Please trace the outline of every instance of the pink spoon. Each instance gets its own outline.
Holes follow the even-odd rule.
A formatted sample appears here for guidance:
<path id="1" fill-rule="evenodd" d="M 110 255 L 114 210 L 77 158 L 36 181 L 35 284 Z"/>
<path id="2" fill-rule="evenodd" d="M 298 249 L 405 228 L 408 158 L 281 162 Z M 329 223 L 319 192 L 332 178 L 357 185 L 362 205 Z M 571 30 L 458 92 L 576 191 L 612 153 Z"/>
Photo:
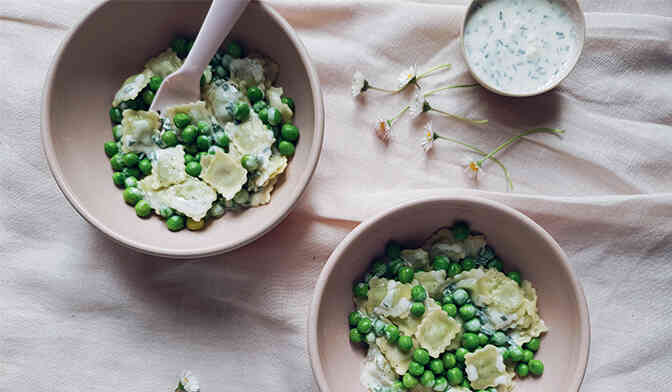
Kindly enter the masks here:
<path id="1" fill-rule="evenodd" d="M 165 78 L 156 94 L 149 110 L 160 111 L 171 106 L 194 102 L 200 100 L 200 79 L 209 62 L 221 44 L 243 12 L 250 0 L 213 0 L 199 33 L 188 55 L 180 69 Z"/>

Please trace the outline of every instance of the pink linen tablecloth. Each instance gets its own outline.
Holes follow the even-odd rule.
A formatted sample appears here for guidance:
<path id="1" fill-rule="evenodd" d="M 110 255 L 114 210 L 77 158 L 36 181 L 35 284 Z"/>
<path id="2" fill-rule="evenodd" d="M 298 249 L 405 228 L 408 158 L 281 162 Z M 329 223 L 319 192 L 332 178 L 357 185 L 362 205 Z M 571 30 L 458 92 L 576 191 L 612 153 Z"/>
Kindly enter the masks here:
<path id="1" fill-rule="evenodd" d="M 432 101 L 448 111 L 491 120 L 488 126 L 473 126 L 428 114 L 416 121 L 405 118 L 394 125 L 392 142 L 385 147 L 373 134 L 372 124 L 378 116 L 391 116 L 410 96 L 385 97 L 369 94 L 363 102 L 350 97 L 350 78 L 356 68 L 381 83 L 393 83 L 400 70 L 415 61 L 421 69 L 444 61 L 455 64 L 452 70 L 427 79 L 427 86 L 471 81 L 457 47 L 464 2 L 322 1 L 271 1 L 296 29 L 313 57 L 324 91 L 327 124 L 324 151 L 314 179 L 296 211 L 266 237 L 240 250 L 195 264 L 171 262 L 138 254 L 113 243 L 74 213 L 51 179 L 39 142 L 40 95 L 47 69 L 64 34 L 96 1 L 1 0 L 0 7 L 0 117 L 3 128 L 0 151 L 4 164 L 0 174 L 0 256 L 0 391 L 170 391 L 178 373 L 189 368 L 200 378 L 203 391 L 313 391 L 314 387 L 306 350 L 306 318 L 314 283 L 331 250 L 360 221 L 388 207 L 412 198 L 463 192 L 501 201 L 526 213 L 550 232 L 565 250 L 584 287 L 592 317 L 592 351 L 582 391 L 671 390 L 672 375 L 672 173 L 672 1 L 606 0 L 583 1 L 588 28 L 584 53 L 575 71 L 555 91 L 534 99 L 505 99 L 479 90 L 450 92 Z M 537 135 L 498 156 L 510 169 L 516 188 L 508 194 L 498 167 L 486 165 L 487 174 L 476 186 L 464 177 L 461 162 L 464 151 L 441 142 L 426 156 L 418 144 L 424 122 L 429 119 L 442 132 L 489 150 L 518 130 L 533 126 L 554 126 L 568 131 L 563 139 Z"/>

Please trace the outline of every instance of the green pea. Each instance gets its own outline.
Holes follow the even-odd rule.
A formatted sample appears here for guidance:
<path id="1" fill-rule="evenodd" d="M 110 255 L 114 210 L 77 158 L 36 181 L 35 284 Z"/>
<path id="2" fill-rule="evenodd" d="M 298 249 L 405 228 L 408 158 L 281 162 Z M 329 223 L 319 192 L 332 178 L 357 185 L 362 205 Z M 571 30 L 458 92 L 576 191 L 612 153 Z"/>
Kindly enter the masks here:
<path id="1" fill-rule="evenodd" d="M 220 78 L 226 78 L 228 74 L 228 72 L 223 66 L 219 65 L 218 64 L 215 68 L 215 74 Z"/>
<path id="2" fill-rule="evenodd" d="M 258 115 L 261 121 L 265 124 L 269 124 L 268 121 L 268 108 L 265 107 L 259 110 Z"/>
<path id="3" fill-rule="evenodd" d="M 368 290 L 369 288 L 367 283 L 363 282 L 359 282 L 353 286 L 353 293 L 355 297 L 360 298 L 367 298 L 368 296 Z"/>
<path id="4" fill-rule="evenodd" d="M 448 386 L 448 382 L 446 378 L 444 377 L 438 377 L 435 382 L 433 389 L 435 391 L 439 392 L 443 392 L 447 390 Z"/>
<path id="5" fill-rule="evenodd" d="M 188 52 L 188 43 L 186 39 L 182 37 L 176 37 L 171 43 L 171 47 L 176 54 L 181 58 L 183 58 L 187 56 Z"/>
<path id="6" fill-rule="evenodd" d="M 402 283 L 409 283 L 414 280 L 413 279 L 414 277 L 414 273 L 413 269 L 407 266 L 403 266 L 403 267 L 399 269 L 398 276 L 398 280 Z"/>
<path id="7" fill-rule="evenodd" d="M 465 323 L 464 324 L 464 329 L 467 331 L 477 333 L 480 331 L 481 325 L 481 321 L 477 318 L 473 318 Z M 479 343 L 480 345 L 480 341 L 479 339 Z M 486 338 L 487 340 L 487 335 Z"/>
<path id="8" fill-rule="evenodd" d="M 520 272 L 514 271 L 507 273 L 507 275 L 508 277 L 513 280 L 517 282 L 519 286 L 522 284 L 522 278 Z"/>
<path id="9" fill-rule="evenodd" d="M 185 153 L 184 157 L 185 163 L 186 164 L 193 161 L 196 161 L 196 159 L 193 155 L 186 153 Z"/>
<path id="10" fill-rule="evenodd" d="M 475 316 L 477 311 L 476 307 L 470 304 L 465 304 L 459 308 L 459 313 L 461 318 L 466 321 L 473 319 Z"/>
<path id="11" fill-rule="evenodd" d="M 425 370 L 420 379 L 420 383 L 424 386 L 430 388 L 434 386 L 435 382 L 435 378 L 434 373 L 430 370 Z"/>
<path id="12" fill-rule="evenodd" d="M 384 335 L 387 324 L 384 321 L 380 320 L 375 320 L 373 323 L 373 330 L 376 337 L 380 337 Z"/>
<path id="13" fill-rule="evenodd" d="M 133 187 L 137 187 L 138 182 L 136 177 L 135 177 L 129 176 L 131 177 L 126 177 L 124 180 L 124 187 L 127 188 Z"/>
<path id="14" fill-rule="evenodd" d="M 398 344 L 399 349 L 403 352 L 408 352 L 412 349 L 413 345 L 413 341 L 412 341 L 411 337 L 407 336 L 408 335 L 403 335 L 399 337 Z"/>
<path id="15" fill-rule="evenodd" d="M 471 390 L 471 385 L 468 380 L 468 379 L 465 378 L 461 384 L 461 388 L 462 387 L 468 390 Z"/>
<path id="16" fill-rule="evenodd" d="M 448 352 L 443 354 L 442 358 L 444 366 L 445 369 L 449 369 L 455 367 L 457 363 L 455 355 L 451 353 Z"/>
<path id="17" fill-rule="evenodd" d="M 155 92 L 159 89 L 161 85 L 163 80 L 161 76 L 155 75 L 150 78 L 149 87 L 151 91 Z"/>
<path id="18" fill-rule="evenodd" d="M 247 88 L 247 96 L 251 103 L 254 104 L 260 101 L 264 98 L 264 94 L 262 90 L 255 86 L 254 86 Z"/>
<path id="19" fill-rule="evenodd" d="M 415 302 L 411 305 L 410 310 L 411 314 L 416 317 L 421 317 L 425 312 L 425 307 L 423 303 L 421 302 Z"/>
<path id="20" fill-rule="evenodd" d="M 488 268 L 495 269 L 499 271 L 502 271 L 503 267 L 503 263 L 498 259 L 496 258 L 489 262 L 487 265 Z"/>
<path id="21" fill-rule="evenodd" d="M 429 354 L 427 350 L 423 348 L 417 348 L 419 349 L 415 349 L 412 355 L 413 360 L 419 363 L 424 366 L 428 364 L 430 360 L 430 358 Z"/>
<path id="22" fill-rule="evenodd" d="M 402 392 L 404 388 L 403 383 L 402 381 L 398 380 L 394 382 L 391 388 L 391 392 Z"/>
<path id="23" fill-rule="evenodd" d="M 373 328 L 371 320 L 367 318 L 361 318 L 357 325 L 357 328 L 361 334 L 368 334 L 372 329 Z"/>
<path id="24" fill-rule="evenodd" d="M 161 208 L 159 213 L 161 217 L 167 219 L 174 215 L 174 211 L 172 208 L 168 207 L 163 207 L 165 208 Z"/>
<path id="25" fill-rule="evenodd" d="M 255 112 L 258 113 L 263 109 L 265 109 L 269 106 L 268 105 L 265 101 L 261 100 L 255 103 L 254 103 L 252 107 Z"/>
<path id="26" fill-rule="evenodd" d="M 467 223 L 462 221 L 460 221 L 455 223 L 451 229 L 454 238 L 458 241 L 462 241 L 468 238 L 470 231 L 469 227 Z"/>
<path id="27" fill-rule="evenodd" d="M 185 169 L 186 173 L 190 175 L 190 176 L 197 177 L 201 172 L 202 168 L 200 163 L 195 161 L 190 161 L 192 162 L 187 163 Z"/>
<path id="28" fill-rule="evenodd" d="M 138 217 L 145 218 L 150 216 L 152 211 L 151 207 L 148 202 L 144 200 L 139 200 L 136 205 L 135 203 L 135 208 L 136 214 Z"/>
<path id="29" fill-rule="evenodd" d="M 350 313 L 348 317 L 349 325 L 353 327 L 357 326 L 358 321 L 360 320 L 362 316 L 361 315 L 359 312 L 355 311 L 354 311 Z"/>
<path id="30" fill-rule="evenodd" d="M 513 346 L 509 348 L 508 348 L 506 352 L 507 359 L 508 359 L 513 362 L 519 362 L 521 361 L 523 357 L 523 353 L 521 348 L 517 346 Z"/>
<path id="31" fill-rule="evenodd" d="M 436 256 L 433 261 L 433 269 L 438 271 L 439 270 L 448 270 L 450 263 L 449 259 L 447 257 L 443 256 L 439 255 L 441 256 Z"/>
<path id="32" fill-rule="evenodd" d="M 289 157 L 294 155 L 295 151 L 295 147 L 294 146 L 291 142 L 285 141 L 283 140 L 278 143 L 278 149 L 281 155 Z"/>
<path id="33" fill-rule="evenodd" d="M 250 172 L 252 172 L 256 171 L 259 167 L 259 160 L 254 156 L 246 154 L 241 159 L 241 164 L 244 168 Z"/>
<path id="34" fill-rule="evenodd" d="M 117 154 L 119 152 L 119 148 L 116 142 L 112 141 L 109 141 L 104 144 L 104 150 L 107 156 L 110 158 Z"/>
<path id="35" fill-rule="evenodd" d="M 147 90 L 146 89 L 142 96 L 143 98 L 144 103 L 149 106 L 150 105 L 152 104 L 154 97 L 154 92 L 150 89 Z"/>
<path id="36" fill-rule="evenodd" d="M 427 293 L 425 289 L 422 285 L 416 285 L 412 287 L 411 292 L 411 298 L 413 301 L 420 302 L 424 301 L 427 297 Z"/>
<path id="37" fill-rule="evenodd" d="M 385 331 L 385 336 L 388 342 L 392 344 L 396 343 L 399 339 L 400 337 L 400 333 L 398 327 L 392 324 L 390 324 L 386 326 Z"/>
<path id="38" fill-rule="evenodd" d="M 234 119 L 238 121 L 242 122 L 246 121 L 249 117 L 250 113 L 250 109 L 249 105 L 245 102 L 241 101 L 238 101 L 235 105 L 234 107 L 233 114 Z"/>
<path id="39" fill-rule="evenodd" d="M 299 131 L 297 127 L 291 124 L 284 124 L 281 129 L 281 133 L 282 139 L 294 142 L 299 139 Z"/>
<path id="40" fill-rule="evenodd" d="M 210 137 L 203 135 L 199 135 L 196 140 L 196 144 L 199 150 L 202 151 L 207 151 L 211 146 L 211 141 Z"/>
<path id="41" fill-rule="evenodd" d="M 476 265 L 474 259 L 470 257 L 467 257 L 461 261 L 461 267 L 463 271 L 468 271 L 474 268 L 475 268 Z"/>
<path id="42" fill-rule="evenodd" d="M 481 332 L 479 332 L 478 335 L 479 340 L 479 344 L 480 346 L 484 346 L 488 344 L 489 340 L 489 337 L 485 334 Z"/>
<path id="43" fill-rule="evenodd" d="M 534 353 L 531 351 L 527 349 L 524 349 L 523 351 L 523 355 L 522 362 L 528 363 L 528 362 L 534 358 Z"/>
<path id="44" fill-rule="evenodd" d="M 112 107 L 109 112 L 110 119 L 114 124 L 118 124 L 122 122 L 123 117 L 122 113 L 120 109 L 115 107 Z"/>
<path id="45" fill-rule="evenodd" d="M 212 127 L 211 126 L 208 122 L 202 120 L 197 122 L 196 127 L 198 131 L 199 134 L 204 135 L 210 135 Z"/>
<path id="46" fill-rule="evenodd" d="M 295 109 L 295 104 L 292 98 L 284 96 L 281 97 L 281 102 L 288 105 L 293 112 Z"/>
<path id="47" fill-rule="evenodd" d="M 443 374 L 444 370 L 444 364 L 442 360 L 440 359 L 432 359 L 431 361 L 430 359 L 429 367 L 432 372 L 437 375 Z"/>
<path id="48" fill-rule="evenodd" d="M 466 290 L 462 289 L 457 289 L 452 294 L 453 300 L 456 305 L 461 306 L 465 304 L 469 299 L 469 295 Z"/>
<path id="49" fill-rule="evenodd" d="M 243 56 L 243 48 L 240 43 L 239 43 L 235 41 L 231 41 L 226 47 L 226 53 L 235 59 L 240 58 Z"/>
<path id="50" fill-rule="evenodd" d="M 112 128 L 113 136 L 115 140 L 116 141 L 120 141 L 123 135 L 123 129 L 121 125 L 119 124 L 112 126 Z"/>
<path id="51" fill-rule="evenodd" d="M 242 189 L 234 196 L 233 201 L 236 203 L 240 205 L 244 205 L 248 203 L 249 201 L 250 196 L 249 192 L 245 189 Z M 368 292 L 368 284 L 366 288 Z M 198 154 L 202 154 L 204 153 L 200 153 Z"/>
<path id="52" fill-rule="evenodd" d="M 535 376 L 540 376 L 543 374 L 544 370 L 544 365 L 542 361 L 535 359 L 533 359 L 529 361 L 528 365 L 530 373 Z"/>
<path id="53" fill-rule="evenodd" d="M 469 352 L 466 348 L 462 347 L 461 347 L 456 350 L 455 355 L 456 361 L 459 363 L 464 363 L 465 361 L 465 355 L 469 353 Z"/>
<path id="54" fill-rule="evenodd" d="M 193 125 L 188 125 L 182 130 L 181 135 L 182 141 L 186 144 L 190 144 L 194 142 L 198 136 L 199 135 L 199 131 L 197 127 Z"/>
<path id="55" fill-rule="evenodd" d="M 453 298 L 451 294 L 447 293 L 443 295 L 441 299 L 441 302 L 443 305 L 448 304 L 452 304 L 453 302 Z"/>
<path id="56" fill-rule="evenodd" d="M 178 139 L 176 133 L 173 131 L 168 130 L 168 131 L 163 132 L 161 136 L 162 141 L 164 142 L 167 147 L 173 147 L 177 145 L 178 143 Z"/>
<path id="57" fill-rule="evenodd" d="M 123 198 L 126 203 L 132 206 L 135 206 L 143 197 L 142 191 L 135 187 L 129 187 L 131 188 L 126 188 L 123 192 Z"/>
<path id="58" fill-rule="evenodd" d="M 449 384 L 453 386 L 456 386 L 462 383 L 464 379 L 464 376 L 462 370 L 456 367 L 453 367 L 446 372 L 446 377 Z"/>
<path id="59" fill-rule="evenodd" d="M 396 258 L 391 260 L 388 264 L 387 273 L 388 277 L 393 279 L 394 278 L 398 276 L 399 271 L 405 264 L 403 260 L 399 258 Z"/>
<path id="60" fill-rule="evenodd" d="M 227 148 L 229 145 L 230 141 L 228 137 L 224 131 L 217 131 L 214 136 L 215 144 L 223 148 Z"/>
<path id="61" fill-rule="evenodd" d="M 462 343 L 463 347 L 470 351 L 472 351 L 478 347 L 479 345 L 479 340 L 477 335 L 471 332 L 467 332 L 463 334 L 462 339 Z"/>
<path id="62" fill-rule="evenodd" d="M 134 167 L 134 168 L 125 167 L 122 171 L 123 174 L 127 177 L 132 177 L 139 178 L 141 175 L 139 169 Z"/>
<path id="63" fill-rule="evenodd" d="M 402 380 L 403 386 L 407 389 L 412 389 L 418 385 L 418 381 L 416 377 L 415 377 L 411 374 L 407 372 L 403 377 Z"/>
<path id="64" fill-rule="evenodd" d="M 516 367 L 515 369 L 518 376 L 522 378 L 527 377 L 529 373 L 529 368 L 527 364 L 523 363 L 519 363 Z"/>
<path id="65" fill-rule="evenodd" d="M 139 157 L 136 153 L 130 152 L 123 155 L 123 161 L 125 166 L 130 168 L 131 167 L 136 167 L 139 163 Z"/>
<path id="66" fill-rule="evenodd" d="M 279 110 L 273 107 L 269 107 L 271 108 L 268 108 L 267 119 L 268 123 L 273 126 L 278 125 L 282 122 L 282 115 Z"/>
<path id="67" fill-rule="evenodd" d="M 125 187 L 125 182 L 126 176 L 121 172 L 117 172 L 119 171 L 113 173 L 112 178 L 115 185 L 119 187 Z"/>
<path id="68" fill-rule="evenodd" d="M 197 146 L 194 144 L 183 145 L 185 152 L 195 156 L 196 158 L 196 153 L 197 155 L 199 151 Z"/>
<path id="69" fill-rule="evenodd" d="M 151 174 L 152 170 L 152 166 L 151 161 L 147 158 L 143 158 L 138 164 L 138 168 L 143 175 L 147 176 L 147 175 Z"/>
<path id="70" fill-rule="evenodd" d="M 224 215 L 226 212 L 225 208 L 219 203 L 214 203 L 208 212 L 209 217 L 218 218 Z"/>
<path id="71" fill-rule="evenodd" d="M 415 361 L 411 361 L 409 364 L 408 370 L 411 374 L 415 376 L 419 376 L 423 374 L 425 370 L 423 365 Z"/>
<path id="72" fill-rule="evenodd" d="M 462 272 L 462 269 L 459 263 L 450 263 L 447 270 L 447 274 L 449 277 L 453 277 Z"/>
<path id="73" fill-rule="evenodd" d="M 188 114 L 184 113 L 177 113 L 173 118 L 173 122 L 175 126 L 181 129 L 185 128 L 187 126 L 191 123 L 191 118 Z"/>
<path id="74" fill-rule="evenodd" d="M 371 272 L 377 277 L 381 277 L 385 275 L 387 272 L 387 266 L 384 260 L 380 259 L 374 261 L 371 268 Z"/>
<path id="75" fill-rule="evenodd" d="M 540 346 L 540 339 L 538 338 L 534 338 L 524 345 L 526 349 L 527 349 L 533 352 L 537 352 L 539 350 Z"/>
<path id="76" fill-rule="evenodd" d="M 357 344 L 361 343 L 362 342 L 362 338 L 361 334 L 358 330 L 357 328 L 352 328 L 351 330 L 350 328 L 349 337 L 351 342 Z"/>
<path id="77" fill-rule="evenodd" d="M 507 342 L 508 340 L 507 335 L 500 331 L 496 331 L 491 337 L 490 340 L 493 345 L 498 346 L 504 346 Z"/>
<path id="78" fill-rule="evenodd" d="M 444 311 L 451 317 L 456 317 L 458 311 L 456 305 L 450 303 L 442 306 L 443 311 Z"/>

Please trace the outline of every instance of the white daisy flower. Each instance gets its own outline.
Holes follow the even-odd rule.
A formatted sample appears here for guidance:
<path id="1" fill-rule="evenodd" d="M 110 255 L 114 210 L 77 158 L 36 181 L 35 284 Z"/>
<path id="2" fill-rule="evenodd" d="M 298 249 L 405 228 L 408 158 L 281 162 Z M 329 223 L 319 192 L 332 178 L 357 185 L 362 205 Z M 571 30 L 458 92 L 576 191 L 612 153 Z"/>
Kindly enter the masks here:
<path id="1" fill-rule="evenodd" d="M 401 73 L 398 79 L 398 85 L 399 89 L 403 88 L 404 87 L 415 80 L 417 76 L 417 67 L 416 65 L 412 65 Z"/>
<path id="2" fill-rule="evenodd" d="M 390 139 L 391 135 L 391 126 L 389 120 L 379 119 L 375 124 L 374 130 L 377 137 L 382 141 L 386 142 Z"/>
<path id="3" fill-rule="evenodd" d="M 183 372 L 179 379 L 178 390 L 188 392 L 200 392 L 200 387 L 197 378 L 188 370 Z"/>
<path id="4" fill-rule="evenodd" d="M 436 140 L 437 136 L 433 130 L 431 121 L 426 124 L 424 128 L 425 132 L 425 135 L 421 138 L 420 143 L 424 151 L 427 152 L 433 147 L 434 140 Z"/>
<path id="5" fill-rule="evenodd" d="M 467 177 L 468 178 L 473 181 L 477 181 L 481 177 L 483 176 L 484 172 L 482 168 L 480 163 L 469 158 L 465 157 L 464 161 L 463 159 L 464 172 Z"/>
<path id="6" fill-rule="evenodd" d="M 418 90 L 415 94 L 413 99 L 409 106 L 409 113 L 412 118 L 419 116 L 423 111 L 424 106 L 425 102 L 425 98 L 422 90 Z"/>
<path id="7" fill-rule="evenodd" d="M 353 97 L 357 96 L 366 90 L 367 84 L 368 83 L 365 79 L 363 73 L 358 70 L 353 74 L 352 82 L 351 91 Z"/>

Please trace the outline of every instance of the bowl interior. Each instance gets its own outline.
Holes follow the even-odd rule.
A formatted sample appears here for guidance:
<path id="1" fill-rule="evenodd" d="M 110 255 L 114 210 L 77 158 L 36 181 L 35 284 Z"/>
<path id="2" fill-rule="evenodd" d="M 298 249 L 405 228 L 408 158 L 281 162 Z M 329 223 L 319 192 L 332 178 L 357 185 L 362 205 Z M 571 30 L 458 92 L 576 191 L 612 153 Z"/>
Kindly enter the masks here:
<path id="1" fill-rule="evenodd" d="M 506 96 L 517 97 L 527 97 L 541 94 L 554 88 L 568 76 L 577 64 L 583 49 L 585 38 L 585 17 L 578 0 L 558 0 L 557 2 L 565 5 L 569 11 L 569 15 L 576 25 L 577 41 L 576 40 L 577 47 L 573 57 L 568 63 L 566 67 L 554 80 L 551 84 L 533 91 L 517 92 L 508 91 L 494 86 L 480 78 L 477 72 L 472 69 L 471 60 L 467 55 L 464 44 L 464 31 L 468 21 L 479 5 L 491 1 L 502 1 L 500 0 L 472 0 L 466 10 L 462 23 L 460 39 L 463 57 L 472 76 L 481 85 L 485 88 L 495 93 Z"/>
<path id="2" fill-rule="evenodd" d="M 347 314 L 355 309 L 352 300 L 352 282 L 361 278 L 373 258 L 382 255 L 386 242 L 392 238 L 408 246 L 417 246 L 439 227 L 450 225 L 456 220 L 470 221 L 472 229 L 486 234 L 488 242 L 502 259 L 506 270 L 520 270 L 524 279 L 530 280 L 537 291 L 539 299 L 538 305 L 540 313 L 550 330 L 542 340 L 541 348 L 537 355 L 546 365 L 543 377 L 516 380 L 517 391 L 524 392 L 542 391 L 551 392 L 578 391 L 587 361 L 589 338 L 588 314 L 582 290 L 565 261 L 563 252 L 547 233 L 528 218 L 509 208 L 483 199 L 435 199 L 407 204 L 356 228 L 333 253 L 323 271 L 316 289 L 309 326 L 309 347 L 314 373 L 322 392 L 349 391 L 365 391 L 358 381 L 365 350 L 350 344 L 348 338 Z"/>
<path id="3" fill-rule="evenodd" d="M 286 94 L 296 101 L 295 123 L 301 131 L 301 139 L 287 171 L 274 190 L 271 203 L 239 214 L 228 214 L 212 223 L 204 231 L 171 233 L 157 216 L 147 220 L 137 219 L 134 209 L 124 204 L 121 193 L 111 181 L 112 170 L 102 148 L 104 142 L 113 139 L 108 114 L 113 96 L 126 77 L 140 71 L 146 61 L 167 48 L 176 34 L 197 34 L 210 2 L 110 1 L 95 9 L 75 30 L 53 66 L 51 79 L 47 85 L 43 111 L 43 140 L 50 165 L 59 185 L 75 208 L 90 222 L 121 243 L 149 253 L 175 257 L 200 256 L 230 250 L 256 238 L 278 223 L 289 211 L 303 191 L 317 163 L 322 140 L 322 103 L 318 85 L 305 51 L 287 24 L 266 5 L 253 0 L 229 36 L 242 41 L 246 47 L 268 55 L 280 64 L 280 75 L 276 85 L 284 87 Z"/>

